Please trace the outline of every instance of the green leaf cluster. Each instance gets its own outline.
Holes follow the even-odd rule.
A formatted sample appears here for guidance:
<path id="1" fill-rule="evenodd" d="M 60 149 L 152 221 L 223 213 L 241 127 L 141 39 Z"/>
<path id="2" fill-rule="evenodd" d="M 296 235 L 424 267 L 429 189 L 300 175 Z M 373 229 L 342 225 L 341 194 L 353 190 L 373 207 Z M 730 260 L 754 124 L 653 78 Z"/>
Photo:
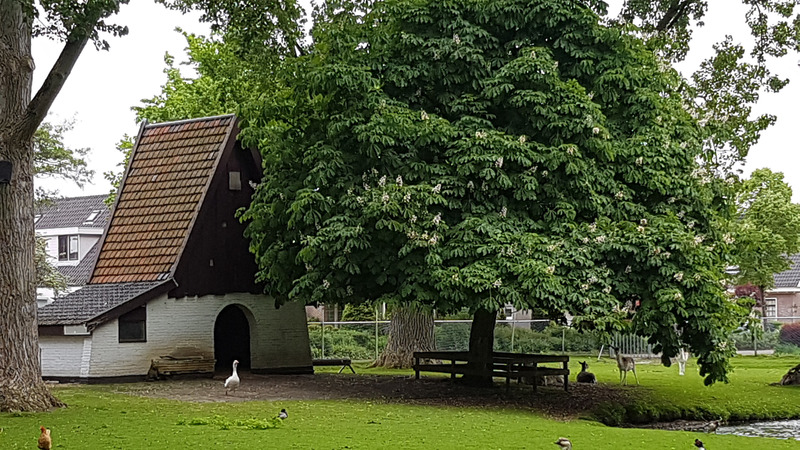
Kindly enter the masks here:
<path id="1" fill-rule="evenodd" d="M 418 302 L 446 313 L 460 308 L 498 310 L 506 304 L 572 316 L 577 326 L 604 334 L 629 329 L 648 337 L 667 362 L 685 344 L 697 355 L 707 383 L 725 380 L 734 348 L 727 339 L 750 310 L 727 297 L 723 270 L 734 238 L 718 225 L 729 217 L 731 188 L 703 167 L 705 131 L 686 103 L 681 77 L 657 59 L 644 43 L 617 27 L 606 26 L 587 4 L 567 0 L 437 1 L 390 0 L 358 6 L 344 15 L 323 7 L 312 30 L 314 44 L 303 56 L 288 59 L 274 72 L 282 87 L 279 93 L 242 106 L 244 143 L 261 148 L 266 173 L 250 208 L 242 213 L 267 292 L 280 301 L 290 299 L 355 304 L 371 301 Z"/>

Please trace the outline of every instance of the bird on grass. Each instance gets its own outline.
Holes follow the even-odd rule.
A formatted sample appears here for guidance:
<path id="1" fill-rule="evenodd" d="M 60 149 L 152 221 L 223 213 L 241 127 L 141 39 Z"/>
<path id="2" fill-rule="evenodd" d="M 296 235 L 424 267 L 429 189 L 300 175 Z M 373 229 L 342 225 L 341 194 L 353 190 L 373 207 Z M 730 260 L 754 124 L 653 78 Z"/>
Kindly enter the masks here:
<path id="1" fill-rule="evenodd" d="M 51 434 L 51 430 L 44 427 L 45 426 L 40 426 L 41 434 L 38 440 L 38 448 L 41 450 L 51 450 L 52 444 Z"/>
<path id="2" fill-rule="evenodd" d="M 699 449 L 701 450 L 705 450 L 705 448 L 703 442 L 698 439 L 695 439 L 694 445 Z"/>
<path id="3" fill-rule="evenodd" d="M 278 418 L 282 420 L 288 418 L 288 414 L 285 409 L 281 409 L 280 414 L 279 412 Z"/>
<path id="4" fill-rule="evenodd" d="M 226 389 L 225 393 L 228 395 L 228 391 L 230 390 L 234 392 L 239 387 L 240 381 L 237 371 L 237 367 L 239 363 L 238 360 L 234 360 L 232 365 L 233 369 L 232 375 L 225 380 L 224 386 Z"/>
<path id="5" fill-rule="evenodd" d="M 572 445 L 569 439 L 561 437 L 554 443 L 557 445 L 563 450 L 570 450 L 572 449 Z"/>

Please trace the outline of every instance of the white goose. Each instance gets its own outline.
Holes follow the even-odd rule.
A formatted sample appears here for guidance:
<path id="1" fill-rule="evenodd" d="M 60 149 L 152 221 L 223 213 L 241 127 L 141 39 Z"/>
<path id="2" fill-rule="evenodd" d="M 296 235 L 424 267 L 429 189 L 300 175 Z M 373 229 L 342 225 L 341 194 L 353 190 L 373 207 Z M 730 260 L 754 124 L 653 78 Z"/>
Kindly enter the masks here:
<path id="1" fill-rule="evenodd" d="M 240 381 L 237 371 L 237 367 L 239 363 L 238 360 L 234 360 L 232 365 L 233 369 L 232 375 L 225 380 L 224 386 L 226 389 L 226 395 L 228 395 L 228 390 L 234 391 L 239 387 Z"/>

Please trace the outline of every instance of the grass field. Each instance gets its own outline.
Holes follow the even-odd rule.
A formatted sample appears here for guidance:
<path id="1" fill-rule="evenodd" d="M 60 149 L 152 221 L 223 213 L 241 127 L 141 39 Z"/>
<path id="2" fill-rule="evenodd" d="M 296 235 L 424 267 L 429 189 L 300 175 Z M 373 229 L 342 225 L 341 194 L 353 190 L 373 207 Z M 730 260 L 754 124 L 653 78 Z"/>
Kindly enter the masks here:
<path id="1" fill-rule="evenodd" d="M 0 414 L 0 449 L 35 449 L 39 424 L 53 429 L 54 449 L 157 449 L 180 448 L 211 449 L 345 449 L 401 448 L 409 449 L 558 449 L 553 443 L 560 436 L 570 437 L 575 449 L 692 449 L 695 437 L 702 439 L 710 450 L 754 448 L 771 449 L 800 448 L 800 442 L 694 433 L 607 427 L 595 421 L 575 420 L 564 422 L 548 419 L 536 412 L 493 408 L 462 408 L 408 405 L 379 401 L 302 401 L 219 403 L 195 403 L 136 397 L 111 393 L 108 386 L 55 387 L 56 394 L 71 406 L 49 413 L 27 414 Z M 676 367 L 664 368 L 656 364 L 640 364 L 638 371 L 642 387 L 626 387 L 637 392 L 636 401 L 656 409 L 669 408 L 715 412 L 727 411 L 733 416 L 749 416 L 756 412 L 767 417 L 800 417 L 800 388 L 768 386 L 796 363 L 792 359 L 750 357 L 736 359 L 736 369 L 730 384 L 704 387 L 694 367 L 687 368 L 687 377 L 678 377 Z M 593 362 L 591 368 L 603 382 L 615 383 L 619 377 L 611 361 Z M 281 408 L 286 408 L 291 416 L 285 421 L 271 420 Z M 399 373 L 356 368 L 361 373 Z M 580 358 L 573 358 L 575 366 Z"/>

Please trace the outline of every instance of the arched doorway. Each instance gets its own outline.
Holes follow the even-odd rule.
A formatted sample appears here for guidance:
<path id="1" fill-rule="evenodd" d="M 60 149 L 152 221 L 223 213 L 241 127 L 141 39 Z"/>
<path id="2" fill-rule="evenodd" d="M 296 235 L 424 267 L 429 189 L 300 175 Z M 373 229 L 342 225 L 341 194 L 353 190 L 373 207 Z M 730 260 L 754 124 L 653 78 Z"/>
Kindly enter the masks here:
<path id="1" fill-rule="evenodd" d="M 247 318 L 241 307 L 236 305 L 229 305 L 222 310 L 217 317 L 214 327 L 214 351 L 216 362 L 216 370 L 230 370 L 233 360 L 239 360 L 239 369 L 250 369 L 251 365 L 250 350 L 250 326 Z"/>

